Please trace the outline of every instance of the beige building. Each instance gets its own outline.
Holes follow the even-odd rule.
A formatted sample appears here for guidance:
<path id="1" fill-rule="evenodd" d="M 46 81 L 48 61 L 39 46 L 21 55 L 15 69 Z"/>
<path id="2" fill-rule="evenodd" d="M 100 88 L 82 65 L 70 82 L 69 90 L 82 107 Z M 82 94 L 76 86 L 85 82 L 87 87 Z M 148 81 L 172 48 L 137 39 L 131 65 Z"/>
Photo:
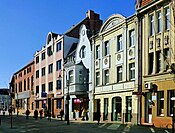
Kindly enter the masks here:
<path id="1" fill-rule="evenodd" d="M 138 91 L 138 58 L 137 54 L 138 48 L 137 43 L 137 19 L 135 15 L 130 17 L 126 18 L 118 14 L 114 14 L 107 19 L 102 26 L 100 32 L 92 39 L 94 52 L 94 70 L 94 75 L 92 81 L 94 81 L 94 111 L 93 109 L 94 115 L 94 120 L 96 120 L 100 112 L 101 116 L 101 121 L 116 121 L 122 123 L 126 123 L 131 122 L 137 124 L 138 106 L 138 98 L 136 95 L 132 95 L 133 91 Z"/>
<path id="2" fill-rule="evenodd" d="M 174 32 L 175 28 L 174 23 L 174 6 L 172 0 L 156 0 L 158 1 L 150 0 L 142 0 L 142 2 L 138 2 L 137 7 L 137 13 L 139 21 L 139 42 L 140 42 L 139 46 L 142 47 L 142 91 L 144 94 L 142 97 L 142 124 L 149 124 L 154 125 L 160 127 L 167 127 L 171 126 L 172 122 L 173 109 L 175 97 L 175 84 L 174 80 L 175 60 L 175 43 L 174 39 L 175 37 Z"/>

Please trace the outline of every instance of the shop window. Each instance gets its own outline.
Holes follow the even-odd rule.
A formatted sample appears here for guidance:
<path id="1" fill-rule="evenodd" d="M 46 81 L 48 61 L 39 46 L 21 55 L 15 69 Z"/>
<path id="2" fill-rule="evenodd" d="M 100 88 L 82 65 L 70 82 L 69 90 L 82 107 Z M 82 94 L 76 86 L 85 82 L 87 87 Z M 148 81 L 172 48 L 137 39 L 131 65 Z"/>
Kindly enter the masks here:
<path id="1" fill-rule="evenodd" d="M 104 98 L 104 118 L 103 116 L 104 120 L 108 120 L 108 98 Z"/>
<path id="2" fill-rule="evenodd" d="M 157 115 L 160 116 L 164 116 L 164 91 L 158 91 L 157 94 Z"/>
<path id="3" fill-rule="evenodd" d="M 173 108 L 175 105 L 175 90 L 169 90 L 168 93 L 168 104 L 167 108 L 168 106 L 167 110 L 168 114 L 166 115 L 171 116 L 173 116 Z"/>
<path id="4" fill-rule="evenodd" d="M 112 100 L 112 121 L 121 121 L 122 119 L 122 101 L 121 97 L 114 97 Z"/>
<path id="5" fill-rule="evenodd" d="M 36 101 L 36 109 L 39 109 L 39 101 Z"/>

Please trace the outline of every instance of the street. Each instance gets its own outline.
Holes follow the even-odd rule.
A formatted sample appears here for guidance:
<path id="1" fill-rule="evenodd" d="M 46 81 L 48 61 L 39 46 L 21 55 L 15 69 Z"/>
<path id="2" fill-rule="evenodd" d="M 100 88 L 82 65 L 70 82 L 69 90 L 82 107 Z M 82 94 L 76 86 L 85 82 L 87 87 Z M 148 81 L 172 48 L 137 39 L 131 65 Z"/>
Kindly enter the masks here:
<path id="1" fill-rule="evenodd" d="M 32 117 L 29 117 L 29 119 L 27 119 L 23 116 L 18 116 L 20 117 L 13 116 L 12 119 L 13 119 L 12 128 L 11 127 L 11 121 L 10 116 L 1 116 L 1 120 L 0 133 L 98 133 L 96 132 L 101 133 L 171 133 L 171 130 L 169 129 L 163 129 L 152 127 L 140 126 L 128 125 L 113 123 L 100 123 L 98 126 L 96 122 L 78 121 L 70 121 L 70 126 L 69 124 L 68 126 L 66 121 L 62 121 L 58 119 L 53 119 L 50 121 L 49 121 L 45 118 L 36 120 Z"/>

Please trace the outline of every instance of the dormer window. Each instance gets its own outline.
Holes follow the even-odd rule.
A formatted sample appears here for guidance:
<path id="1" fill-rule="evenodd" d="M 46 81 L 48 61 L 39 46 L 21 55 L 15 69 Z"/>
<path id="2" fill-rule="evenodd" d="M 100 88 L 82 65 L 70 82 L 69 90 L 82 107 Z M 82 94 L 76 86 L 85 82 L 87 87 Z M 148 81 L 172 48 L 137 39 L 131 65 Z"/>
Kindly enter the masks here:
<path id="1" fill-rule="evenodd" d="M 85 58 L 86 50 L 86 46 L 82 46 L 80 50 L 79 56 L 81 59 Z"/>

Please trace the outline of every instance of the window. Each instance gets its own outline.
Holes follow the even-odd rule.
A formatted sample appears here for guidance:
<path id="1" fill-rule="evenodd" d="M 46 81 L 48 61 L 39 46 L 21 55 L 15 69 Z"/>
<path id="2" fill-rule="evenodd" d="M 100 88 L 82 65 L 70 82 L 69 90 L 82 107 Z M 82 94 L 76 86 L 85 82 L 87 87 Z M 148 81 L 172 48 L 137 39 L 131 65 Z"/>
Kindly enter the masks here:
<path id="1" fill-rule="evenodd" d="M 24 70 L 24 75 L 26 75 L 26 70 Z"/>
<path id="2" fill-rule="evenodd" d="M 164 70 L 168 70 L 169 68 L 170 59 L 169 61 L 170 58 L 170 53 L 169 48 L 165 48 L 167 49 L 164 49 Z"/>
<path id="3" fill-rule="evenodd" d="M 49 91 L 53 91 L 53 82 L 49 82 Z"/>
<path id="4" fill-rule="evenodd" d="M 18 84 L 19 86 L 19 92 L 22 92 L 22 82 L 21 80 Z"/>
<path id="5" fill-rule="evenodd" d="M 157 67 L 157 71 L 155 72 L 159 73 L 161 69 L 161 53 L 162 52 L 158 51 L 156 53 L 157 59 L 156 57 L 157 61 L 156 60 Z"/>
<path id="6" fill-rule="evenodd" d="M 154 16 L 152 14 L 150 17 L 150 35 L 151 37 L 154 33 Z"/>
<path id="7" fill-rule="evenodd" d="M 27 81 L 28 79 L 27 83 L 28 81 L 27 85 L 27 89 L 30 90 L 30 78 L 28 77 Z"/>
<path id="8" fill-rule="evenodd" d="M 135 79 L 135 63 L 130 63 L 129 66 L 129 80 L 131 80 Z"/>
<path id="9" fill-rule="evenodd" d="M 45 58 L 45 52 L 43 52 L 42 55 L 42 60 L 46 59 Z"/>
<path id="10" fill-rule="evenodd" d="M 157 15 L 157 31 L 159 34 L 162 30 L 162 29 L 161 26 L 162 28 L 162 23 L 161 12 L 158 12 Z"/>
<path id="11" fill-rule="evenodd" d="M 42 92 L 45 92 L 45 84 L 42 84 Z"/>
<path id="12" fill-rule="evenodd" d="M 45 67 L 43 67 L 42 70 L 42 76 L 45 76 Z"/>
<path id="13" fill-rule="evenodd" d="M 173 108 L 175 105 L 175 100 L 174 102 L 175 98 L 175 90 L 168 90 L 168 107 L 167 105 L 168 109 L 167 107 L 168 116 L 173 116 Z"/>
<path id="14" fill-rule="evenodd" d="M 70 71 L 69 72 L 69 83 L 73 83 L 73 70 L 72 70 Z"/>
<path id="15" fill-rule="evenodd" d="M 134 37 L 135 35 L 134 30 L 130 30 L 132 31 L 129 31 L 129 47 L 134 46 Z"/>
<path id="16" fill-rule="evenodd" d="M 48 72 L 49 74 L 53 72 L 53 64 L 50 64 L 48 68 Z"/>
<path id="17" fill-rule="evenodd" d="M 36 95 L 39 94 L 39 86 L 36 86 Z"/>
<path id="18" fill-rule="evenodd" d="M 170 28 L 170 10 L 171 9 L 167 8 L 165 10 L 165 30 L 171 29 Z"/>
<path id="19" fill-rule="evenodd" d="M 56 69 L 57 71 L 61 69 L 61 60 L 58 60 L 56 65 Z"/>
<path id="20" fill-rule="evenodd" d="M 39 78 L 39 70 L 37 70 L 36 73 L 36 79 Z"/>
<path id="21" fill-rule="evenodd" d="M 122 66 L 118 66 L 117 69 L 117 82 L 123 81 L 122 80 Z"/>
<path id="22" fill-rule="evenodd" d="M 105 47 L 104 56 L 109 55 L 109 41 L 105 41 L 104 45 L 105 43 Z"/>
<path id="23" fill-rule="evenodd" d="M 100 85 L 100 72 L 96 72 L 96 86 Z"/>
<path id="24" fill-rule="evenodd" d="M 164 91 L 158 91 L 157 94 L 157 115 L 160 116 L 164 116 Z"/>
<path id="25" fill-rule="evenodd" d="M 57 80 L 57 85 L 56 89 L 59 90 L 63 89 L 61 87 L 61 80 Z"/>
<path id="26" fill-rule="evenodd" d="M 99 59 L 100 57 L 100 46 L 96 46 L 96 59 Z"/>
<path id="27" fill-rule="evenodd" d="M 32 87 L 33 88 L 33 84 L 34 80 L 33 82 L 33 76 L 31 76 L 31 89 Z M 33 90 L 33 89 L 32 89 L 32 90 Z"/>
<path id="28" fill-rule="evenodd" d="M 53 54 L 52 47 L 50 45 L 47 49 L 47 53 L 49 57 L 50 56 Z"/>
<path id="29" fill-rule="evenodd" d="M 149 53 L 149 59 L 148 57 L 149 61 L 149 65 L 148 70 L 149 68 L 148 73 L 148 74 L 152 74 L 153 73 L 153 69 L 154 59 L 153 53 Z"/>
<path id="30" fill-rule="evenodd" d="M 84 57 L 85 59 L 86 50 L 86 46 L 82 46 L 80 50 L 79 57 L 83 59 Z"/>
<path id="31" fill-rule="evenodd" d="M 26 91 L 26 79 L 24 79 L 24 91 Z"/>
<path id="32" fill-rule="evenodd" d="M 121 51 L 122 49 L 122 35 L 118 35 L 120 36 L 117 36 L 117 51 Z"/>
<path id="33" fill-rule="evenodd" d="M 39 63 L 39 56 L 37 56 L 36 59 L 36 64 Z"/>
<path id="34" fill-rule="evenodd" d="M 45 101 L 42 100 L 42 108 L 44 108 L 45 110 L 46 106 Z"/>
<path id="35" fill-rule="evenodd" d="M 28 68 L 27 69 L 27 73 L 31 72 L 31 67 L 30 67 Z"/>
<path id="36" fill-rule="evenodd" d="M 109 84 L 109 70 L 104 70 L 105 80 L 105 85 L 108 84 Z"/>
<path id="37" fill-rule="evenodd" d="M 82 71 L 83 70 L 79 71 L 79 83 L 82 83 L 83 82 L 83 78 Z"/>
<path id="38" fill-rule="evenodd" d="M 36 101 L 36 108 L 39 109 L 39 101 Z"/>
<path id="39" fill-rule="evenodd" d="M 57 99 L 57 109 L 61 109 L 62 102 L 61 99 Z"/>
<path id="40" fill-rule="evenodd" d="M 60 51 L 61 50 L 61 46 L 62 42 L 61 41 L 57 43 L 56 46 L 56 51 Z"/>

